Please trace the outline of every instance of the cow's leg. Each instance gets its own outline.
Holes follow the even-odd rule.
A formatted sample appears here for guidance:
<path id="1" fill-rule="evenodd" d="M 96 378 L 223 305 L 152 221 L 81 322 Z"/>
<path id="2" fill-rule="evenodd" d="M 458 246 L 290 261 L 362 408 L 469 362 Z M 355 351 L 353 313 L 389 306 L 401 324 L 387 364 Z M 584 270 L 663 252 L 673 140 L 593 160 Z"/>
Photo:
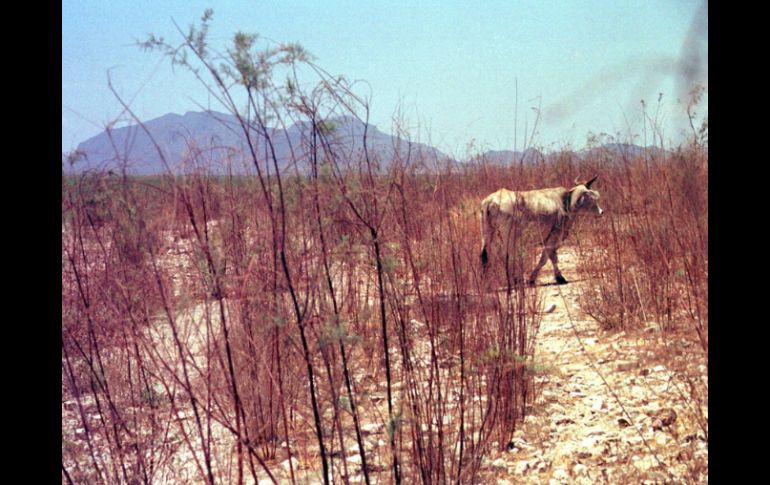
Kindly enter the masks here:
<path id="1" fill-rule="evenodd" d="M 506 274 L 506 279 L 509 286 L 517 287 L 521 285 L 523 280 L 522 267 L 521 259 L 518 253 L 521 240 L 521 225 L 516 223 L 514 216 L 508 220 L 504 233 L 505 243 L 504 254 Z"/>
<path id="2" fill-rule="evenodd" d="M 515 238 L 517 236 L 513 236 L 507 240 L 509 241 L 504 253 L 504 266 L 506 274 L 506 281 L 509 287 L 518 287 L 523 284 L 524 279 L 523 270 L 523 262 L 517 254 L 517 249 L 515 245 L 511 243 Z"/>
<path id="3" fill-rule="evenodd" d="M 548 256 L 548 247 L 546 246 L 543 251 L 537 264 L 531 274 L 529 278 L 529 284 L 534 285 L 537 277 L 541 269 L 544 265 Z"/>
<path id="4" fill-rule="evenodd" d="M 538 275 L 545 263 L 547 258 L 550 256 L 550 252 L 554 246 L 555 240 L 558 234 L 556 226 L 552 226 L 548 234 L 543 240 L 543 251 L 537 264 L 531 274 L 529 280 L 530 285 L 534 285 Z"/>
<path id="5" fill-rule="evenodd" d="M 559 268 L 558 269 L 558 264 L 557 247 L 554 247 L 549 250 L 548 256 L 551 261 L 554 270 L 554 274 L 557 284 L 564 284 L 569 283 L 563 276 Z"/>

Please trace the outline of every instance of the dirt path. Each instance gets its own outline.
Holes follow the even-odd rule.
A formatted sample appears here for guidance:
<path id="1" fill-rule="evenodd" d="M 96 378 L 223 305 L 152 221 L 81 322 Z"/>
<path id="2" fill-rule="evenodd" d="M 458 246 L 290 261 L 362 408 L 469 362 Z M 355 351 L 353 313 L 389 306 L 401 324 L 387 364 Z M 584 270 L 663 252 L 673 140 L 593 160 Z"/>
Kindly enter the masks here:
<path id="1" fill-rule="evenodd" d="M 503 485 L 509 483 L 707 483 L 707 444 L 697 423 L 687 417 L 693 415 L 687 404 L 685 387 L 676 374 L 651 360 L 650 335 L 603 332 L 597 323 L 580 310 L 578 300 L 587 283 L 577 280 L 575 252 L 566 248 L 560 255 L 560 264 L 571 284 L 540 286 L 546 310 L 554 304 L 555 309 L 544 315 L 537 340 L 536 362 L 547 369 L 536 381 L 538 398 L 531 413 L 514 436 L 513 448 L 504 452 L 493 452 L 483 467 L 482 482 Z M 543 271 L 539 283 L 551 282 L 551 271 Z"/>

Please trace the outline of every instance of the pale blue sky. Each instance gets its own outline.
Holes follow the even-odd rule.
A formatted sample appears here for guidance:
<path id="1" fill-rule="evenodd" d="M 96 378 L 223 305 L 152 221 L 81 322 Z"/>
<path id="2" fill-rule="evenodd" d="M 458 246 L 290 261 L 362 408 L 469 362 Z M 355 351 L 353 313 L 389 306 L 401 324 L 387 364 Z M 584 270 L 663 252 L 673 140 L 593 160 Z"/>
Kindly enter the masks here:
<path id="1" fill-rule="evenodd" d="M 191 75 L 178 67 L 175 72 L 160 54 L 143 52 L 133 44 L 153 33 L 175 43 L 180 40 L 172 19 L 184 29 L 198 20 L 206 7 L 215 10 L 210 30 L 212 47 L 223 50 L 237 30 L 256 34 L 278 42 L 299 42 L 327 72 L 369 82 L 372 98 L 372 123 L 389 132 L 394 113 L 399 107 L 412 126 L 420 125 L 420 137 L 449 154 L 463 158 L 471 142 L 475 150 L 514 149 L 514 111 L 518 81 L 518 112 L 517 149 L 523 145 L 525 119 L 531 131 L 535 107 L 542 102 L 542 113 L 535 144 L 547 148 L 584 147 L 589 132 L 641 136 L 643 132 L 640 100 L 644 99 L 652 116 L 660 92 L 664 95 L 657 115 L 667 142 L 678 143 L 687 124 L 683 115 L 687 87 L 680 82 L 676 65 L 685 53 L 703 58 L 695 78 L 707 86 L 707 20 L 698 35 L 691 35 L 696 15 L 706 16 L 700 0 L 488 1 L 308 1 L 230 0 L 226 1 L 64 0 L 62 6 L 62 151 L 72 150 L 82 141 L 103 131 L 104 125 L 120 114 L 120 106 L 106 86 L 109 69 L 115 86 L 141 118 L 150 119 L 170 112 L 185 113 L 208 103 L 206 92 Z M 707 114 L 707 99 L 697 111 L 700 117 Z"/>

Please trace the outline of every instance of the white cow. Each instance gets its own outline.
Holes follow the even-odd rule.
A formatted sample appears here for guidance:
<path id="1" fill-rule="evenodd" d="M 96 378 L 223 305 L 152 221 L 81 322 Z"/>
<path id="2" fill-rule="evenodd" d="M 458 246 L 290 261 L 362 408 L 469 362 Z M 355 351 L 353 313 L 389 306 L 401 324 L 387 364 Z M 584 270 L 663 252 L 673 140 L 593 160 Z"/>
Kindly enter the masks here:
<path id="1" fill-rule="evenodd" d="M 547 257 L 551 260 L 554 270 L 555 279 L 558 284 L 567 284 L 558 266 L 557 250 L 567 236 L 577 214 L 584 212 L 592 212 L 600 216 L 604 211 L 598 206 L 599 192 L 590 188 L 598 175 L 583 184 L 575 180 L 576 185 L 570 189 L 559 187 L 525 191 L 511 191 L 503 188 L 487 196 L 481 203 L 481 219 L 482 241 L 481 262 L 486 271 L 490 256 L 490 243 L 495 233 L 502 230 L 505 238 L 510 238 L 517 225 L 534 222 L 540 225 L 542 232 L 543 251 L 537 264 L 529 278 L 529 283 L 533 285 Z"/>

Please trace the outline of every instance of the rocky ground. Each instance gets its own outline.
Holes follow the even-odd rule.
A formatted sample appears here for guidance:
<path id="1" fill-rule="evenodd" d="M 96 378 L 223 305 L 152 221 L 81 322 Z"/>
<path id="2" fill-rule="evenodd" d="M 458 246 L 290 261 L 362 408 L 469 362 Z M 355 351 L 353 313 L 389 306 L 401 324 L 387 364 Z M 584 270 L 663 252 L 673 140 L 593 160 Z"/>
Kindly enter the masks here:
<path id="1" fill-rule="evenodd" d="M 547 369 L 536 381 L 538 397 L 532 411 L 514 437 L 507 451 L 491 453 L 483 466 L 482 483 L 512 484 L 675 483 L 708 483 L 708 444 L 696 417 L 699 411 L 707 424 L 708 411 L 705 403 L 699 407 L 693 403 L 683 378 L 685 372 L 707 380 L 707 369 L 694 363 L 695 343 L 681 336 L 661 334 L 655 326 L 636 333 L 603 331 L 595 321 L 580 311 L 578 301 L 585 285 L 585 281 L 573 281 L 566 286 L 543 286 L 546 310 L 537 339 L 536 361 Z M 566 250 L 559 260 L 567 275 L 575 275 L 575 255 Z M 663 346 L 676 361 L 669 367 L 656 357 Z M 552 276 L 544 272 L 540 282 L 545 282 Z"/>
<path id="2" fill-rule="evenodd" d="M 603 331 L 598 323 L 580 310 L 579 299 L 587 284 L 577 273 L 575 253 L 565 248 L 560 254 L 560 265 L 571 284 L 558 286 L 550 284 L 552 275 L 547 266 L 541 277 L 539 290 L 544 300 L 545 310 L 537 338 L 535 361 L 540 371 L 535 379 L 535 403 L 505 450 L 492 450 L 484 460 L 476 483 L 489 484 L 708 483 L 707 395 L 696 405 L 684 376 L 706 382 L 707 370 L 699 357 L 697 343 L 686 337 L 689 332 L 662 332 L 655 326 L 635 332 Z M 384 390 L 361 402 L 366 448 L 386 450 L 385 416 L 375 417 L 384 413 Z M 181 445 L 155 483 L 195 483 L 196 471 L 186 448 Z M 320 472 L 309 467 L 316 457 L 295 456 L 293 464 L 298 483 L 321 483 Z M 349 438 L 344 454 L 333 457 L 333 461 L 345 460 L 350 468 L 350 483 L 362 483 L 362 476 L 354 471 L 361 466 L 357 448 Z M 73 401 L 63 402 L 63 429 L 74 430 L 69 436 L 79 442 L 78 418 Z M 373 483 L 390 483 L 389 465 L 379 456 L 371 456 Z M 289 481 L 289 461 L 283 456 L 270 465 L 280 483 Z M 374 389 L 383 376 L 356 376 L 362 385 L 369 380 Z M 214 435 L 227 444 L 227 432 L 215 425 Z M 230 447 L 222 446 L 223 456 L 215 458 L 224 462 L 232 459 Z M 168 336 L 153 335 L 154 342 L 171 341 Z M 194 349 L 198 342 L 193 334 L 188 343 Z M 260 473 L 260 483 L 270 482 Z M 155 347 L 158 352 L 174 350 Z"/>

